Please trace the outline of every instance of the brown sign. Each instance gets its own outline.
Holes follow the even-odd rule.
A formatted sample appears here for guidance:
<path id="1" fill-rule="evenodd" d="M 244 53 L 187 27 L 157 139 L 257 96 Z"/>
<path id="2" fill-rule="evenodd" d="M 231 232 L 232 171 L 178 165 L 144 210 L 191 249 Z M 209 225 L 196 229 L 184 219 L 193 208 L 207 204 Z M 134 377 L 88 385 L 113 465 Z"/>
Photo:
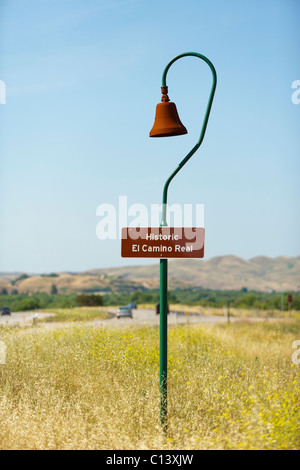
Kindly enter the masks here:
<path id="1" fill-rule="evenodd" d="M 122 229 L 121 257 L 136 258 L 204 258 L 204 244 L 205 228 L 183 227 L 126 227 Z"/>

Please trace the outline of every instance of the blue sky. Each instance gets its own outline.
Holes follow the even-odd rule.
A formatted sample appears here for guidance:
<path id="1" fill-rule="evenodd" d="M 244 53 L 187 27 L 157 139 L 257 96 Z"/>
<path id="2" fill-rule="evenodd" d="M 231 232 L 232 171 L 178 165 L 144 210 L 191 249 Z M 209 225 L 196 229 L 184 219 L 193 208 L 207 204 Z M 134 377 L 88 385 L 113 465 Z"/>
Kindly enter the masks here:
<path id="1" fill-rule="evenodd" d="M 212 61 L 218 73 L 218 85 L 205 139 L 199 150 L 170 184 L 169 203 L 205 204 L 206 257 L 233 254 L 248 259 L 255 256 L 300 256 L 300 181 L 300 106 L 292 103 L 292 82 L 300 79 L 300 2 L 296 0 L 254 0 L 250 2 L 235 0 L 187 0 L 183 1 L 129 0 L 0 0 L 0 79 L 6 83 L 6 103 L 0 105 L 0 271 L 50 272 L 67 270 L 73 271 L 138 263 L 120 257 L 120 240 L 100 240 L 96 237 L 97 207 L 104 203 L 118 205 L 119 196 L 127 196 L 129 204 L 140 203 L 148 206 L 160 203 L 164 181 L 198 140 L 211 82 L 210 70 L 203 62 L 193 58 L 183 58 L 171 67 L 167 78 L 170 98 L 176 102 L 182 122 L 188 129 L 188 135 L 164 139 L 149 139 L 149 132 L 153 123 L 156 104 L 160 101 L 161 75 L 167 63 L 178 54 L 189 51 L 201 52 Z"/>

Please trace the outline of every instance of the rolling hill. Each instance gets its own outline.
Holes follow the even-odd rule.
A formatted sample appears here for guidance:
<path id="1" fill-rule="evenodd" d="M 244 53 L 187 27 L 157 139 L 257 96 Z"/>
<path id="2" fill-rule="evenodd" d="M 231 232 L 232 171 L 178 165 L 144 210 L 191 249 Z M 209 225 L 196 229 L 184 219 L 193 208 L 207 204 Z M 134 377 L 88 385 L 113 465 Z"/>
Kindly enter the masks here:
<path id="1" fill-rule="evenodd" d="M 193 259 L 169 260 L 169 289 L 189 287 L 189 286 L 224 290 L 234 289 L 238 290 L 245 287 L 249 290 L 267 291 L 300 291 L 300 256 L 293 258 L 283 256 L 272 258 L 261 256 L 247 260 L 231 255 L 211 258 L 207 260 L 199 260 Z M 54 283 L 59 293 L 80 292 L 132 292 L 136 290 L 147 290 L 159 287 L 159 262 L 145 266 L 131 266 L 114 268 L 96 269 L 75 273 L 62 272 L 54 275 L 40 275 L 27 273 L 27 277 L 18 273 L 0 273 L 0 292 L 5 288 L 9 294 L 13 291 L 32 293 L 40 291 L 51 292 L 51 287 Z"/>

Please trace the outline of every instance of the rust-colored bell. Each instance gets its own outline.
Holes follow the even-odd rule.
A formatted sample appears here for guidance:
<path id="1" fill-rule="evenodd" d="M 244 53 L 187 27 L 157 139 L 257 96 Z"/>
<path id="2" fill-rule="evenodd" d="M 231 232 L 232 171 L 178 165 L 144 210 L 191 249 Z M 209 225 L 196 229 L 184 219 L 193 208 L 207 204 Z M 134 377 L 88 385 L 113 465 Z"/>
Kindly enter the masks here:
<path id="1" fill-rule="evenodd" d="M 161 87 L 162 93 L 162 103 L 159 103 L 156 108 L 155 122 L 150 132 L 150 137 L 160 137 L 175 136 L 180 135 L 187 134 L 187 130 L 180 120 L 175 103 L 169 101 L 168 93 L 168 86 L 164 87 Z"/>

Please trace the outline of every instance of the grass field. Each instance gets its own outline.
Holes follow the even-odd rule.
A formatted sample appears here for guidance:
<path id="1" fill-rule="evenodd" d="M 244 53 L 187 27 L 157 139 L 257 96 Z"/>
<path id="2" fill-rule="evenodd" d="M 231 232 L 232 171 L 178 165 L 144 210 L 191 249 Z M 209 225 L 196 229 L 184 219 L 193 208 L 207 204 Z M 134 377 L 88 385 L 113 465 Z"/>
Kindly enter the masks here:
<path id="1" fill-rule="evenodd" d="M 104 320 L 110 318 L 111 314 L 104 308 L 100 307 L 80 307 L 76 308 L 63 308 L 43 309 L 43 312 L 48 312 L 54 314 L 54 315 L 38 321 L 47 322 L 78 322 L 96 320 Z"/>
<path id="2" fill-rule="evenodd" d="M 77 322 L 67 329 L 60 328 L 50 329 L 40 327 L 0 329 L 0 338 L 6 346 L 6 364 L 0 364 L 0 418 L 1 422 L 0 449 L 261 449 L 300 449 L 300 366 L 292 363 L 292 343 L 300 338 L 300 322 L 295 319 L 282 322 L 238 323 L 207 328 L 195 325 L 169 327 L 169 342 L 168 437 L 161 432 L 159 418 L 159 364 L 158 329 L 154 327 L 117 329 L 100 329 Z"/>
<path id="3" fill-rule="evenodd" d="M 272 309 L 274 310 L 268 310 L 252 308 L 238 308 L 230 307 L 229 311 L 231 316 L 246 319 L 250 317 L 255 318 L 262 318 L 267 319 L 274 318 L 283 319 L 281 318 L 292 319 L 300 319 L 300 311 L 292 309 L 290 313 L 287 311 L 283 312 L 280 310 Z M 223 308 L 217 307 L 212 307 L 197 305 L 170 304 L 170 311 L 182 311 L 190 313 L 195 313 L 205 315 L 211 315 L 222 316 L 227 315 L 227 307 L 225 304 Z M 155 309 L 155 304 L 139 304 L 138 308 L 149 308 L 153 310 Z"/>

